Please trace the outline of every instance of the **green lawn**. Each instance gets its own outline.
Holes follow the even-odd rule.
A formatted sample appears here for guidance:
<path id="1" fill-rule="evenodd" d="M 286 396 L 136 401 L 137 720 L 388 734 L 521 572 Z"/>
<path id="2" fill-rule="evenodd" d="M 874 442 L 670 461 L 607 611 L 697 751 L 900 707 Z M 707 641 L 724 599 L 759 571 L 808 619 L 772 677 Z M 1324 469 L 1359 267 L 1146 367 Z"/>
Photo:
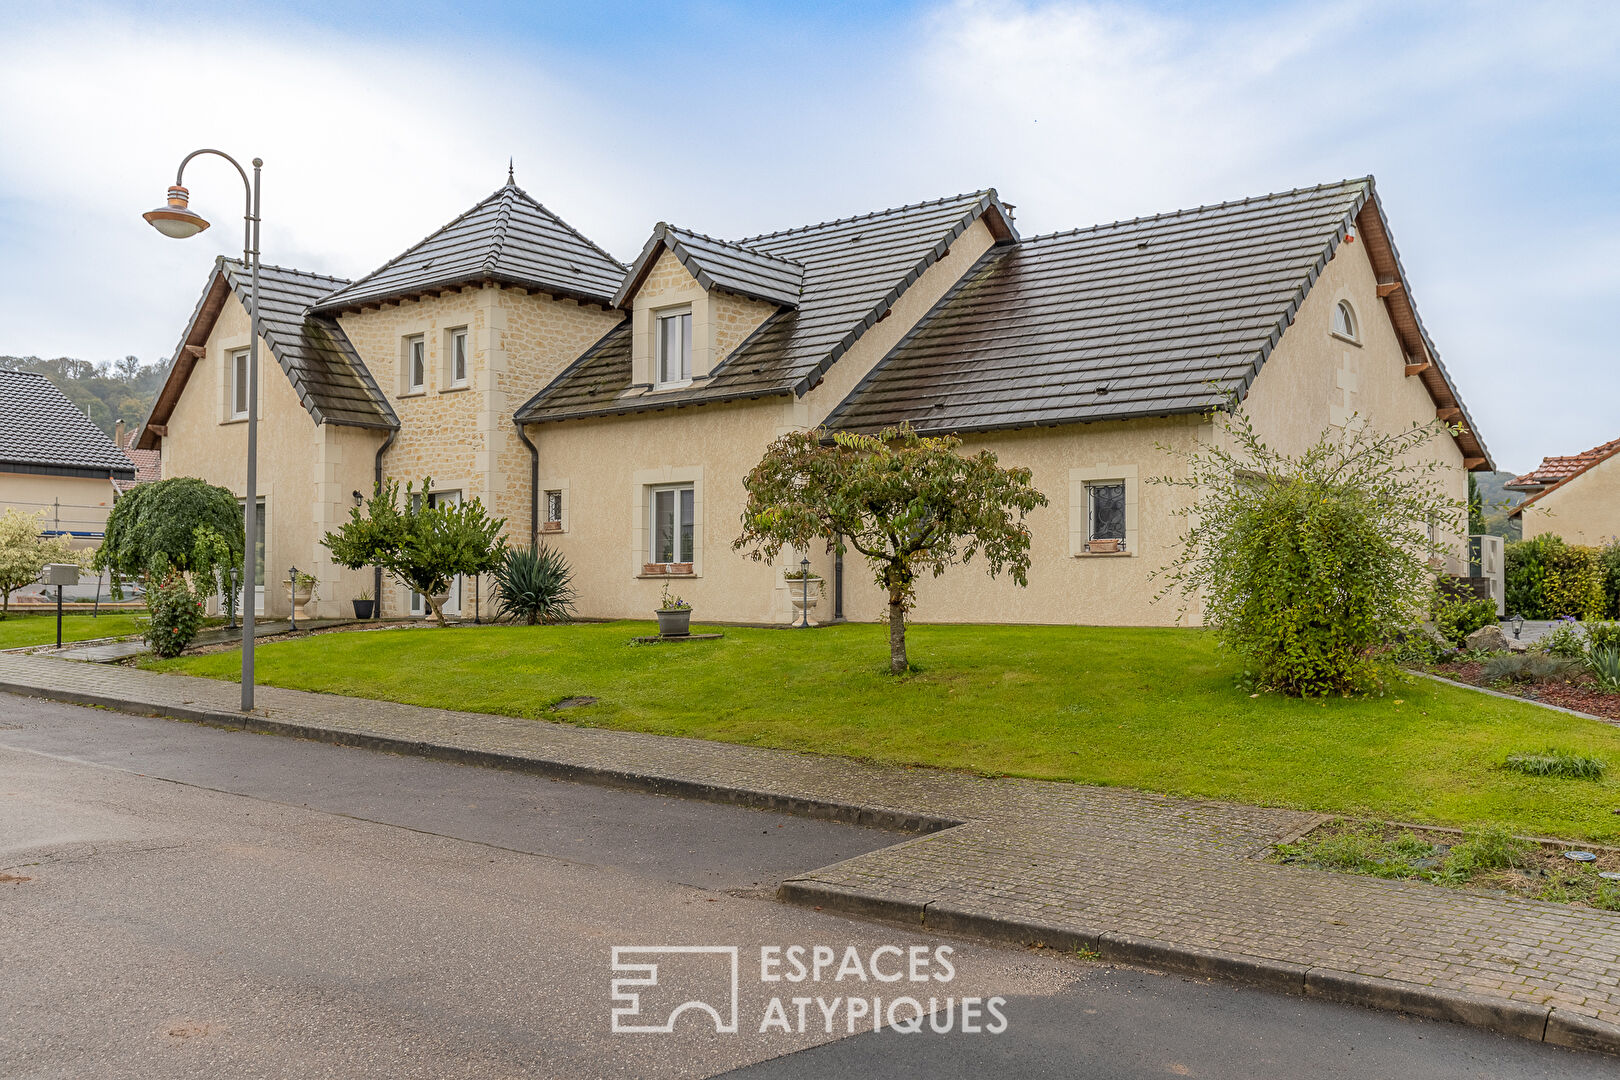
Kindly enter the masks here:
<path id="1" fill-rule="evenodd" d="M 905 763 L 1102 784 L 1437 824 L 1500 823 L 1516 831 L 1601 841 L 1620 839 L 1620 729 L 1416 678 L 1386 699 L 1303 701 L 1240 692 L 1211 635 L 1192 630 L 1043 627 L 916 626 L 908 636 L 919 673 L 897 680 L 885 674 L 886 627 L 848 624 L 814 631 L 727 629 L 723 640 L 632 648 L 627 639 L 651 631 L 650 624 L 624 622 L 560 627 L 414 629 L 321 635 L 260 647 L 257 663 L 260 682 L 294 688 Z M 1510 753 L 1553 746 L 1603 758 L 1612 766 L 1603 781 L 1531 777 L 1498 768 Z M 155 668 L 230 679 L 240 658 L 232 651 L 151 664 Z M 597 705 L 552 714 L 550 704 L 577 694 L 601 698 Z"/>
<path id="2" fill-rule="evenodd" d="M 102 613 L 97 617 L 81 614 L 64 614 L 62 635 L 64 642 L 106 637 L 116 637 L 140 633 L 144 627 L 137 625 L 135 612 Z M 51 614 L 35 613 L 19 614 L 14 612 L 0 621 L 0 649 L 55 643 L 56 623 L 54 609 Z"/>

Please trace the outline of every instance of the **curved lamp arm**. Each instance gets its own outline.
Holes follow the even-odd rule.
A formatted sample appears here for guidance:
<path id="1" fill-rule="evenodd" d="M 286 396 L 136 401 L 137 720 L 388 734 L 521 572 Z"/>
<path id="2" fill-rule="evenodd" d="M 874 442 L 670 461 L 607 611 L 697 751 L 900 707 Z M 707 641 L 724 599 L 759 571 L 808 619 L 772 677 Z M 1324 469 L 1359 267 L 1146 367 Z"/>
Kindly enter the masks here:
<path id="1" fill-rule="evenodd" d="M 183 176 L 186 166 L 195 158 L 202 155 L 213 155 L 224 159 L 234 167 L 244 183 L 245 195 L 244 266 L 251 262 L 249 255 L 256 254 L 252 240 L 252 225 L 258 219 L 255 211 L 253 195 L 253 186 L 245 170 L 237 160 L 226 152 L 205 148 L 193 151 L 183 158 L 177 170 L 175 185 L 180 187 L 184 186 Z M 262 167 L 262 159 L 254 158 L 252 164 L 256 170 Z"/>

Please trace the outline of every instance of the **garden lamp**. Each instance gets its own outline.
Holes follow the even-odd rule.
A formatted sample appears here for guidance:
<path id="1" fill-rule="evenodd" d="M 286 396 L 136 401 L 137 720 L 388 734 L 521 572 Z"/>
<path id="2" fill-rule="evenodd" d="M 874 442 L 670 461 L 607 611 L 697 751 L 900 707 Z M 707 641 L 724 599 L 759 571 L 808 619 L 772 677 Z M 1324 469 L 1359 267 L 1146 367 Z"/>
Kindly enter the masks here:
<path id="1" fill-rule="evenodd" d="M 1512 618 L 1514 639 L 1519 639 L 1524 621 L 1522 614 L 1516 613 Z"/>
<path id="2" fill-rule="evenodd" d="M 299 571 L 295 565 L 289 569 L 289 602 L 290 630 L 296 631 L 296 588 Z"/>
<path id="3" fill-rule="evenodd" d="M 186 155 L 180 163 L 173 185 L 168 188 L 164 205 L 144 213 L 143 218 L 163 235 L 177 239 L 192 238 L 210 227 L 210 222 L 189 208 L 189 191 L 184 185 L 185 166 L 200 155 L 218 156 L 231 164 L 243 180 L 245 191 L 243 266 L 250 274 L 251 286 L 245 303 L 250 321 L 246 470 L 243 504 L 244 538 L 242 573 L 242 618 L 241 711 L 248 712 L 254 708 L 254 638 L 255 604 L 247 592 L 248 582 L 256 582 L 258 381 L 258 346 L 260 335 L 259 291 L 260 177 L 262 159 L 252 158 L 252 180 L 237 159 L 217 149 L 198 149 Z"/>
<path id="4" fill-rule="evenodd" d="M 808 588 L 810 563 L 807 557 L 801 559 L 801 574 L 803 605 L 803 612 L 801 628 L 809 628 L 808 609 Z"/>

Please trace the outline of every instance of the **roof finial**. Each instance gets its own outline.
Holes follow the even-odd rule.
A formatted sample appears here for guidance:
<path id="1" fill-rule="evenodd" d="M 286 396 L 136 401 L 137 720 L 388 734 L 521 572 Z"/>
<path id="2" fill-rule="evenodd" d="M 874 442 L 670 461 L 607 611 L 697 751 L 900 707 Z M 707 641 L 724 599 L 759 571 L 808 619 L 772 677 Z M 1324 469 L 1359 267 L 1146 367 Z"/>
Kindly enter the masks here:
<path id="1" fill-rule="evenodd" d="M 508 181 L 509 185 L 514 184 L 514 172 L 513 159 L 509 156 Z"/>

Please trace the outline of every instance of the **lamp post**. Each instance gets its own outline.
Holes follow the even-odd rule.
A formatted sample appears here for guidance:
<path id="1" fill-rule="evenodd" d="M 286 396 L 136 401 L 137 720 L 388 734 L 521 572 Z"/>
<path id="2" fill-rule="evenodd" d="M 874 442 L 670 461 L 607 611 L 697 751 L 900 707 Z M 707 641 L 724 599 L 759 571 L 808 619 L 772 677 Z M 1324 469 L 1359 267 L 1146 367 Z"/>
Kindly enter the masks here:
<path id="1" fill-rule="evenodd" d="M 810 563 L 807 557 L 801 559 L 802 605 L 802 620 L 800 628 L 810 628 L 808 616 L 809 609 L 808 598 L 808 588 Z"/>
<path id="2" fill-rule="evenodd" d="M 289 568 L 289 605 L 290 631 L 296 631 L 296 614 L 297 606 L 296 595 L 299 572 L 297 566 Z"/>
<path id="3" fill-rule="evenodd" d="M 219 150 L 199 149 L 185 156 L 178 167 L 175 183 L 168 189 L 166 204 L 143 214 L 143 218 L 166 237 L 186 239 L 207 229 L 211 223 L 188 208 L 189 192 L 183 185 L 184 169 L 193 158 L 209 154 L 228 160 L 243 179 L 245 195 L 243 262 L 250 271 L 251 283 L 247 306 L 251 324 L 248 367 L 249 375 L 246 478 L 245 482 L 242 627 L 241 710 L 247 712 L 254 708 L 254 604 L 247 595 L 248 583 L 255 581 L 257 522 L 258 345 L 260 336 L 259 288 L 260 182 L 262 159 L 252 158 L 253 179 L 233 157 Z"/>

